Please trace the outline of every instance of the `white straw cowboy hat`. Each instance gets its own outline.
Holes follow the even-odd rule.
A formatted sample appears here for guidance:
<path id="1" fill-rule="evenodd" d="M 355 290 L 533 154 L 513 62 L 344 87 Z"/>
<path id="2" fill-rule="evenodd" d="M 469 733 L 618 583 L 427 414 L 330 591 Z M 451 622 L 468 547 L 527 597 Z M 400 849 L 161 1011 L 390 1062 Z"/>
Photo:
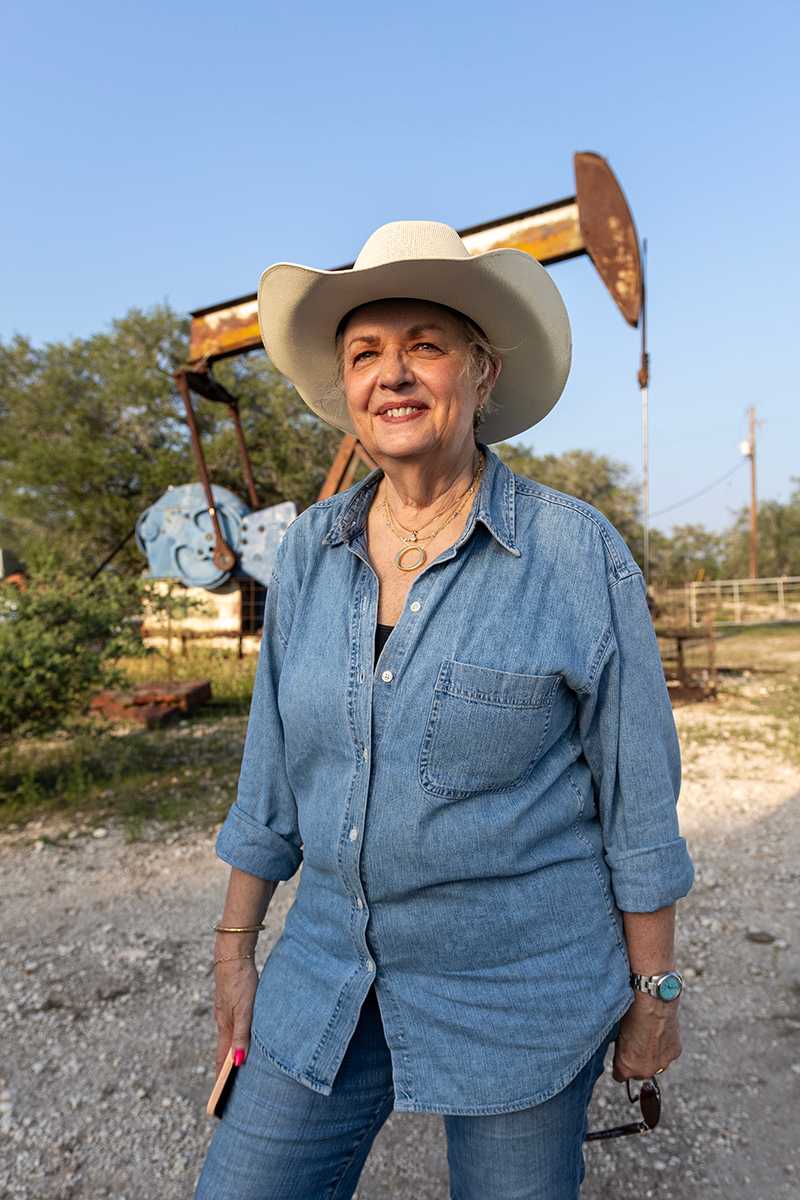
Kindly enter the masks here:
<path id="1" fill-rule="evenodd" d="M 340 320 L 352 309 L 375 300 L 397 298 L 424 300 L 449 306 L 472 319 L 500 352 L 504 366 L 492 393 L 495 409 L 487 413 L 480 429 L 481 440 L 492 443 L 517 435 L 543 419 L 561 396 L 572 360 L 569 318 L 559 292 L 546 270 L 531 255 L 507 247 L 471 256 L 456 231 L 444 223 L 429 221 L 397 221 L 382 226 L 368 238 L 351 269 L 330 271 L 289 263 L 271 264 L 261 276 L 257 298 L 261 338 L 275 367 L 293 382 L 303 400 L 322 419 L 344 432 L 354 433 L 343 390 L 337 381 L 335 337 Z"/>

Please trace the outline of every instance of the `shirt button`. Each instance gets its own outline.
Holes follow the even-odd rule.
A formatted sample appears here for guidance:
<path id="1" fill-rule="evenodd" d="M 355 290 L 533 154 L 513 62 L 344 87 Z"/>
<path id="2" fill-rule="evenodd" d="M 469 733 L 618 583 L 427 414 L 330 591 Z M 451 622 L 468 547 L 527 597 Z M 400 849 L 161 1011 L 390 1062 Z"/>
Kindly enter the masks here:
<path id="1" fill-rule="evenodd" d="M 364 905 L 362 899 L 358 896 L 356 900 L 357 908 L 359 909 L 363 909 Z"/>
<path id="2" fill-rule="evenodd" d="M 421 603 L 415 600 L 411 603 L 410 607 L 411 611 L 415 613 L 419 611 L 421 607 Z"/>
<path id="3" fill-rule="evenodd" d="M 354 826 L 349 830 L 349 837 L 351 841 L 355 841 L 358 837 L 358 828 Z"/>
<path id="4" fill-rule="evenodd" d="M 368 751 L 366 747 L 365 746 L 362 750 L 362 757 L 364 761 L 368 761 Z"/>
<path id="5" fill-rule="evenodd" d="M 390 683 L 393 679 L 393 673 L 389 670 L 384 670 L 381 677 L 384 683 Z"/>
<path id="6" fill-rule="evenodd" d="M 375 966 L 372 960 L 367 960 L 366 969 L 367 967 L 368 972 L 372 972 L 375 970 Z"/>

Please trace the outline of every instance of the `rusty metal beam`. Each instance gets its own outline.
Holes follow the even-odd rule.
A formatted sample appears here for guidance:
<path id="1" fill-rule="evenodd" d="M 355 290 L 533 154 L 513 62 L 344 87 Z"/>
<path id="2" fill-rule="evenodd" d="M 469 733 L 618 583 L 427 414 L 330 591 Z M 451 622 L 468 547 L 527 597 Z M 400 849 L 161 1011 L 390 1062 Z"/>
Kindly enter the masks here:
<path id="1" fill-rule="evenodd" d="M 320 500 L 347 489 L 352 483 L 359 460 L 365 463 L 370 470 L 374 469 L 377 465 L 354 435 L 347 434 L 342 437 L 338 450 L 317 498 Z"/>
<path id="2" fill-rule="evenodd" d="M 350 463 L 354 456 L 357 439 L 354 435 L 345 434 L 342 438 L 337 452 L 317 498 L 321 500 L 333 495 L 340 491 Z"/>
<path id="3" fill-rule="evenodd" d="M 643 297 L 642 272 L 638 237 L 631 213 L 623 192 L 607 161 L 597 154 L 585 152 L 574 155 L 579 224 L 584 247 L 626 321 L 632 326 L 638 326 Z"/>
<path id="4" fill-rule="evenodd" d="M 261 508 L 255 485 L 251 462 L 243 431 L 238 400 L 206 369 L 201 371 L 184 371 L 189 388 L 208 399 L 227 406 L 234 426 L 239 456 L 248 492 L 251 507 L 255 510 Z"/>
<path id="5" fill-rule="evenodd" d="M 635 225 L 621 188 L 605 158 L 588 152 L 574 155 L 577 195 L 459 231 L 471 254 L 509 246 L 530 254 L 546 266 L 588 253 L 628 324 L 638 324 L 641 299 L 641 269 Z M 189 359 L 190 365 L 209 363 L 218 358 L 239 354 L 261 346 L 257 314 L 256 293 L 192 312 Z M 353 264 L 347 264 L 338 270 L 348 270 Z"/>
<path id="6" fill-rule="evenodd" d="M 175 375 L 176 384 L 183 401 L 189 426 L 194 457 L 206 498 L 207 508 L 214 533 L 215 544 L 211 559 L 220 571 L 230 571 L 235 564 L 236 556 L 225 541 L 214 500 L 201 440 L 191 399 L 187 371 L 177 371 Z"/>

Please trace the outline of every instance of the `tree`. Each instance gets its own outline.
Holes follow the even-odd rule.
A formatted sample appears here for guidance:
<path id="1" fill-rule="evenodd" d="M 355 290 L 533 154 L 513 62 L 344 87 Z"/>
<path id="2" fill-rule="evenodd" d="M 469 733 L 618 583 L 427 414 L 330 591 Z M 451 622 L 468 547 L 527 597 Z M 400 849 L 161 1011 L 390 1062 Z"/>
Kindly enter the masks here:
<path id="1" fill-rule="evenodd" d="M 43 733 L 62 726 L 67 718 L 85 711 L 91 694 L 100 687 L 114 685 L 123 681 L 116 665 L 121 656 L 144 653 L 134 620 L 140 604 L 140 580 L 132 583 L 113 572 L 106 572 L 88 587 L 84 577 L 64 571 L 54 559 L 43 560 L 29 576 L 25 589 L 0 588 L 0 743 L 12 735 Z"/>
<path id="2" fill-rule="evenodd" d="M 651 536 L 651 579 L 662 587 L 678 587 L 687 581 L 720 577 L 720 565 L 724 551 L 724 536 L 708 530 L 700 523 L 674 527 L 670 537 L 654 530 Z"/>
<path id="3" fill-rule="evenodd" d="M 0 345 L 0 542 L 24 559 L 33 560 L 46 552 L 88 574 L 131 531 L 140 513 L 173 485 L 197 479 L 183 406 L 172 377 L 187 355 L 188 322 L 163 305 L 144 312 L 133 309 L 106 333 L 37 348 L 22 337 Z M 259 499 L 264 505 L 291 498 L 302 508 L 317 496 L 340 436 L 312 415 L 292 387 L 275 372 L 264 355 L 256 354 L 217 367 L 214 372 L 242 402 L 242 420 L 252 456 Z M 247 498 L 227 408 L 197 398 L 195 408 L 212 480 Z M 127 575 L 140 574 L 145 562 L 131 539 L 114 563 Z"/>
<path id="4" fill-rule="evenodd" d="M 788 503 L 767 499 L 759 504 L 757 525 L 758 533 L 758 573 L 760 577 L 774 577 L 784 575 L 800 575 L 800 486 L 791 493 Z M 725 578 L 747 577 L 750 571 L 750 509 L 744 506 L 738 512 L 731 526 L 724 536 L 724 544 L 722 570 Z M 793 477 L 792 482 L 800 485 L 800 477 Z"/>
<path id="5" fill-rule="evenodd" d="M 190 466 L 187 443 L 170 377 L 184 352 L 187 325 L 161 307 L 147 314 L 134 311 L 113 324 L 111 332 L 35 349 L 26 339 L 17 338 L 9 345 L 0 345 L 0 387 L 4 400 L 0 421 L 0 495 L 2 499 L 1 536 L 28 560 L 49 551 L 87 573 L 131 529 L 140 511 L 165 490 L 169 482 L 183 481 Z M 130 568 L 137 552 L 131 546 L 120 561 Z"/>

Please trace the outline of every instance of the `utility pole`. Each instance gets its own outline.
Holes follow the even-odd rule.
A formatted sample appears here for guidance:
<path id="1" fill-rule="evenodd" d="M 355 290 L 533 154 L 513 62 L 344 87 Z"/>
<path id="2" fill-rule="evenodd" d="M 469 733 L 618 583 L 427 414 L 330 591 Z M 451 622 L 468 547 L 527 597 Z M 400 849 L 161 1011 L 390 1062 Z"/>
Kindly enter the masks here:
<path id="1" fill-rule="evenodd" d="M 757 509 L 756 460 L 756 408 L 752 406 L 748 408 L 749 424 L 749 440 L 741 443 L 742 454 L 750 459 L 751 477 L 750 532 L 750 577 L 754 579 L 758 578 L 758 542 Z"/>

